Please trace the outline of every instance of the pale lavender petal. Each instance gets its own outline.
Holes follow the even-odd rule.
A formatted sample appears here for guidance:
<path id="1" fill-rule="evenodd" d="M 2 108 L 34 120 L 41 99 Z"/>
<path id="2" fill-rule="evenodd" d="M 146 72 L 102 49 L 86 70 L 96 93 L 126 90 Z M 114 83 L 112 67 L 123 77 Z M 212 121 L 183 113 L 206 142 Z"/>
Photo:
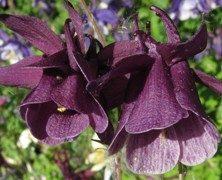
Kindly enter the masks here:
<path id="1" fill-rule="evenodd" d="M 2 21 L 9 28 L 15 32 L 21 35 L 25 39 L 35 46 L 37 48 L 47 54 L 52 54 L 63 49 L 64 49 L 62 40 L 48 27 L 46 23 L 43 22 L 37 18 L 31 16 L 17 15 L 13 15 L 1 14 L 0 17 L 0 21 Z"/>
<path id="2" fill-rule="evenodd" d="M 180 157 L 179 161 L 184 164 L 190 166 L 196 165 L 201 163 L 208 159 L 212 158 L 216 152 L 218 147 L 218 141 L 220 140 L 220 136 L 216 128 L 211 123 L 192 113 L 191 113 L 189 117 L 186 119 L 181 120 L 180 122 L 175 125 L 174 126 L 178 139 L 180 146 Z"/>
<path id="3" fill-rule="evenodd" d="M 173 86 L 169 72 L 167 72 L 167 67 L 163 63 L 162 59 L 156 59 L 155 63 L 154 63 L 146 80 L 145 85 L 132 111 L 129 119 L 125 127 L 127 132 L 132 133 L 139 133 L 146 132 L 153 129 L 160 129 L 168 127 L 176 123 L 181 119 L 188 116 L 187 111 L 181 108 L 177 101 L 173 90 Z"/>
<path id="4" fill-rule="evenodd" d="M 63 113 L 57 114 L 53 114 L 49 119 L 46 126 L 46 131 L 49 136 L 53 138 L 60 139 L 69 139 L 77 136 L 81 133 L 88 127 L 89 123 L 89 119 L 87 115 L 74 113 L 64 112 Z"/>
<path id="5" fill-rule="evenodd" d="M 178 161 L 180 153 L 180 149 L 176 134 L 172 127 L 165 130 L 153 130 L 145 133 L 134 135 L 130 135 L 126 147 L 126 160 L 128 168 L 132 171 L 137 174 L 163 174 L 169 171 L 175 167 Z"/>
<path id="6" fill-rule="evenodd" d="M 195 81 L 199 82 L 206 86 L 210 89 L 215 92 L 221 96 L 222 96 L 222 82 L 217 79 L 216 78 L 205 73 L 195 69 L 192 71 L 194 71 L 194 75 Z"/>

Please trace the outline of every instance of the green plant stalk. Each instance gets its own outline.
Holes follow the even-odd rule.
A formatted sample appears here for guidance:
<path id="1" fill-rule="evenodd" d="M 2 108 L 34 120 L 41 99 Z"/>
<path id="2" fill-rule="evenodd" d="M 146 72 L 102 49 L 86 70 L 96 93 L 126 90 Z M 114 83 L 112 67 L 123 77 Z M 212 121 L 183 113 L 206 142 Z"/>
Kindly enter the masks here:
<path id="1" fill-rule="evenodd" d="M 89 10 L 84 0 L 79 0 L 80 5 L 82 9 L 87 16 L 91 22 L 95 31 L 97 35 L 99 40 L 104 47 L 106 44 L 103 36 L 94 17 L 93 15 Z"/>

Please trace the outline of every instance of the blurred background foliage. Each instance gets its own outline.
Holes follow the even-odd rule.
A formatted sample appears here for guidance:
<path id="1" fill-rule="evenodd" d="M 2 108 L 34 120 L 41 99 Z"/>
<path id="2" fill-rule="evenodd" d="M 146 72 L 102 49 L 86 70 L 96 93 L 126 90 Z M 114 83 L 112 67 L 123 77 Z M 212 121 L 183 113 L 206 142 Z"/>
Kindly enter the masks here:
<path id="1" fill-rule="evenodd" d="M 22 100 L 29 91 L 23 89 L 0 86 L 0 180 L 7 179 L 23 179 L 27 180 L 50 179 L 80 179 L 84 180 L 91 179 L 100 180 L 104 177 L 109 178 L 109 171 L 113 172 L 112 158 L 98 168 L 93 166 L 104 161 L 108 157 L 97 154 L 100 158 L 95 161 L 90 161 L 86 159 L 96 150 L 91 147 L 93 132 L 90 128 L 74 141 L 55 147 L 50 147 L 36 142 L 27 132 L 27 127 L 25 123 L 19 115 L 19 105 Z M 189 13 L 183 9 L 182 5 L 178 8 L 173 8 L 174 4 L 179 3 L 179 1 L 164 0 L 141 0 L 135 1 L 95 0 L 88 0 L 86 2 L 99 24 L 108 44 L 116 40 L 132 38 L 133 34 L 131 30 L 132 18 L 133 14 L 138 13 L 139 17 L 139 24 L 141 29 L 145 30 L 147 20 L 151 22 L 151 34 L 157 41 L 166 42 L 166 37 L 163 26 L 158 17 L 148 8 L 152 5 L 155 5 L 167 11 L 173 18 L 183 41 L 189 39 L 197 30 L 201 23 L 201 14 L 200 12 L 185 19 L 181 19 L 179 13 Z M 215 4 L 219 7 L 211 7 L 209 3 L 214 3 L 217 1 L 205 1 L 209 6 L 205 15 L 206 23 L 208 28 L 209 40 L 208 46 L 205 51 L 193 58 L 189 59 L 190 65 L 194 68 L 202 70 L 222 80 L 222 73 L 221 69 L 222 63 L 222 9 L 219 4 Z M 63 0 L 52 1 L 48 0 L 43 1 L 39 0 L 21 0 L 17 1 L 9 0 L 8 1 L 0 0 L 0 13 L 19 14 L 29 15 L 37 17 L 44 21 L 58 34 L 63 33 L 63 24 L 68 15 Z M 1 24 L 0 29 L 8 35 L 0 35 L 0 65 L 3 66 L 11 64 L 10 58 L 14 57 L 20 53 L 24 57 L 27 55 L 22 48 L 28 48 L 31 54 L 42 54 L 20 38 Z M 215 157 L 198 166 L 192 167 L 183 167 L 186 179 L 197 179 L 218 180 L 222 179 L 222 147 L 220 143 L 218 151 Z M 222 135 L 222 102 L 221 98 L 206 88 L 197 84 L 201 101 L 207 113 Z M 124 160 L 122 161 L 121 167 L 123 180 L 146 179 L 178 179 L 178 167 L 164 175 L 158 176 L 145 176 L 135 175 L 128 171 L 124 164 Z M 76 10 L 86 18 L 79 5 L 78 0 L 70 0 Z M 112 121 L 117 121 L 118 116 L 118 112 L 115 108 L 109 115 Z M 103 17 L 112 10 L 110 18 L 102 18 L 97 9 L 105 9 Z M 86 21 L 86 31 L 90 33 L 90 23 Z M 17 42 L 11 45 L 9 39 L 13 39 Z M 124 38 L 126 30 L 129 34 Z M 186 5 L 185 10 L 189 9 Z M 116 17 L 117 21 L 113 22 Z M 181 0 L 180 3 L 185 2 Z M 26 136 L 22 135 L 26 133 Z"/>

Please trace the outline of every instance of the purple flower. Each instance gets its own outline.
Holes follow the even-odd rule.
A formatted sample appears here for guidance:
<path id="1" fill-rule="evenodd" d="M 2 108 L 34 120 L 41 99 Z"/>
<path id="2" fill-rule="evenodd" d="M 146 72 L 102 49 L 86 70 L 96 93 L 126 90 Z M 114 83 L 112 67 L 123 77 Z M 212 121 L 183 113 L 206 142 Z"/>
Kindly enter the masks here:
<path id="1" fill-rule="evenodd" d="M 126 147 L 126 162 L 129 169 L 138 174 L 162 174 L 172 169 L 178 161 L 185 165 L 191 166 L 199 164 L 213 156 L 217 150 L 218 142 L 220 139 L 219 133 L 209 119 L 201 105 L 195 84 L 195 81 L 202 83 L 220 95 L 222 94 L 222 83 L 216 79 L 202 72 L 190 68 L 186 59 L 200 52 L 206 47 L 207 41 L 207 32 L 205 23 L 203 22 L 199 30 L 191 39 L 182 44 L 179 35 L 173 23 L 166 13 L 152 5 L 151 10 L 155 11 L 164 23 L 165 28 L 168 39 L 168 43 L 158 43 L 150 36 L 149 23 L 146 33 L 139 29 L 136 15 L 134 18 L 134 28 L 135 40 L 118 42 L 112 44 L 102 51 L 100 57 L 102 59 L 119 59 L 119 63 L 111 71 L 95 81 L 88 84 L 88 90 L 95 94 L 99 94 L 99 90 L 112 78 L 118 76 L 131 72 L 131 74 L 128 85 L 128 89 L 123 107 L 121 118 L 114 138 L 109 148 L 110 154 L 114 154 L 122 148 L 125 141 Z M 147 63 L 144 63 L 142 59 L 146 59 Z M 134 70 L 132 64 L 135 66 Z"/>
<path id="2" fill-rule="evenodd" d="M 52 9 L 55 5 L 55 1 L 53 0 L 49 2 L 48 1 L 38 0 L 33 0 L 32 5 L 34 7 L 38 6 L 41 7 L 41 11 L 40 13 L 44 12 L 45 14 L 50 15 Z"/>
<path id="3" fill-rule="evenodd" d="M 70 30 L 70 21 L 68 18 L 64 25 L 65 38 L 66 42 L 65 44 L 45 23 L 34 17 L 19 15 L 12 15 L 0 14 L 0 20 L 10 28 L 22 36 L 34 46 L 45 53 L 43 56 L 34 56 L 26 58 L 18 63 L 11 66 L 0 68 L 0 83 L 4 85 L 24 87 L 25 88 L 31 88 L 32 90 L 24 100 L 21 106 L 21 115 L 26 122 L 33 135 L 42 142 L 51 145 L 59 144 L 77 138 L 89 125 L 98 133 L 102 136 L 106 129 L 111 132 L 112 128 L 108 126 L 108 119 L 102 105 L 107 108 L 112 108 L 121 102 L 119 99 L 123 99 L 123 95 L 122 91 L 126 89 L 126 84 L 122 85 L 126 80 L 111 83 L 106 86 L 107 90 L 103 90 L 104 98 L 96 98 L 86 91 L 86 84 L 94 79 L 100 74 L 103 69 L 98 67 L 102 66 L 102 63 L 97 63 L 95 58 L 98 50 L 98 46 L 101 46 L 99 42 L 90 36 L 88 36 L 91 43 L 86 53 L 84 46 L 84 39 L 82 19 L 67 0 L 66 7 L 70 16 L 72 24 L 74 27 L 73 31 Z M 109 95 L 114 95 L 120 97 L 113 100 L 108 100 Z M 121 88 L 117 88 L 111 87 L 115 84 Z M 107 136 L 105 131 L 104 137 Z"/>
<path id="4" fill-rule="evenodd" d="M 195 0 L 197 1 L 189 0 L 173 0 L 172 3 L 172 4 L 168 11 L 171 15 L 172 19 L 176 20 L 174 21 L 181 20 L 185 20 L 189 18 L 195 18 L 200 14 L 204 12 L 204 13 L 208 13 L 211 10 L 219 6 L 222 6 L 222 1 L 220 0 Z"/>
<path id="5" fill-rule="evenodd" d="M 26 45 L 24 45 L 23 41 L 22 43 L 22 39 L 15 35 L 14 37 L 9 37 L 5 32 L 0 29 L 0 60 L 7 60 L 11 63 L 9 64 L 13 64 L 17 62 L 25 57 L 31 56 L 32 54 L 31 49 Z"/>
<path id="6" fill-rule="evenodd" d="M 215 36 L 214 34 L 210 34 L 210 44 L 209 46 L 214 49 L 216 59 L 222 59 L 222 28 L 218 28 L 216 31 L 216 32 Z"/>
<path id="7" fill-rule="evenodd" d="M 8 0 L 1 0 L 0 2 L 0 6 L 5 7 L 6 7 L 8 2 L 6 1 Z"/>

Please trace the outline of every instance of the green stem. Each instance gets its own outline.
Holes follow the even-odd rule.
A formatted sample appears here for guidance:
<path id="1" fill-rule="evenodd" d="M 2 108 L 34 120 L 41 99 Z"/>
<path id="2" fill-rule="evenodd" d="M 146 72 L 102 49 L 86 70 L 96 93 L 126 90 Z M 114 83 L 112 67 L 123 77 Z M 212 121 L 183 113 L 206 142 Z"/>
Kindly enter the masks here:
<path id="1" fill-rule="evenodd" d="M 95 31 L 97 34 L 99 40 L 104 47 L 106 44 L 103 36 L 94 17 L 93 15 L 89 10 L 84 0 L 79 0 L 80 5 L 82 9 L 85 13 L 91 22 Z"/>
<path id="2" fill-rule="evenodd" d="M 183 174 L 183 166 L 179 161 L 178 165 L 179 175 L 179 180 L 183 180 L 184 179 Z"/>
<path id="3" fill-rule="evenodd" d="M 120 164 L 119 160 L 120 162 L 120 160 L 118 156 L 118 153 L 114 155 L 115 170 L 114 174 L 115 176 L 115 180 L 121 180 Z"/>

